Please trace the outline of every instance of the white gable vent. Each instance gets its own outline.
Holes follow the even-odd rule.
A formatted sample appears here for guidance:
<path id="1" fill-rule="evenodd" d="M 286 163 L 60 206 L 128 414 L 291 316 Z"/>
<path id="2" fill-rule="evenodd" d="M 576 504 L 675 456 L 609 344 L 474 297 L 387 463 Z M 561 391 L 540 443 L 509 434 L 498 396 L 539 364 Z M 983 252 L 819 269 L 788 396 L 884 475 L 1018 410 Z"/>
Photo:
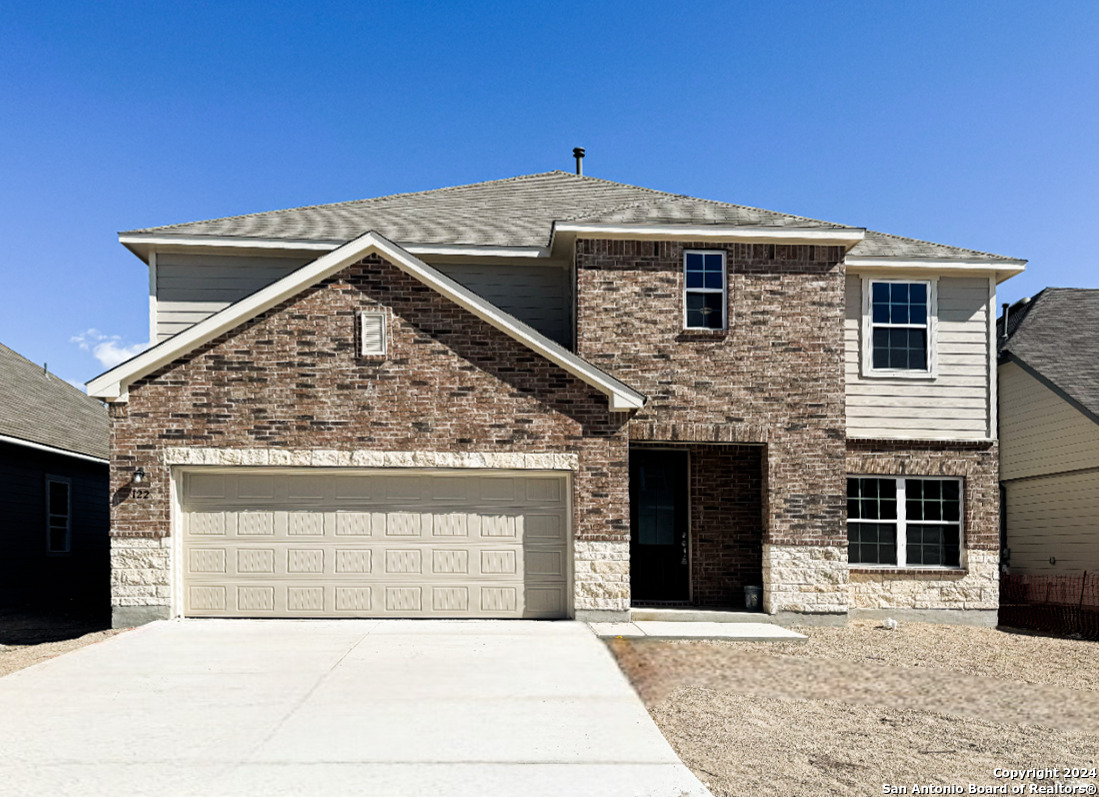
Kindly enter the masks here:
<path id="1" fill-rule="evenodd" d="M 384 310 L 379 311 L 360 311 L 360 356 L 385 356 L 387 345 L 386 314 Z"/>

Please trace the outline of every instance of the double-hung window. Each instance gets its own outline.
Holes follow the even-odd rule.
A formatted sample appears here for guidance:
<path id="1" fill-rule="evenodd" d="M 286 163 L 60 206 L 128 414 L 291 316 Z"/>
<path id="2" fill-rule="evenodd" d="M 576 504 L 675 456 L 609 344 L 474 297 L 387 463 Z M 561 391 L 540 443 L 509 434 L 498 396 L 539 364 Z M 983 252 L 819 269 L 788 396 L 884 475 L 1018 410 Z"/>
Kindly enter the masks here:
<path id="1" fill-rule="evenodd" d="M 685 328 L 690 329 L 722 330 L 726 328 L 727 286 L 725 253 L 720 251 L 689 250 L 684 253 L 685 294 L 684 298 L 685 314 Z"/>
<path id="2" fill-rule="evenodd" d="M 847 479 L 849 562 L 853 565 L 878 565 L 904 567 L 959 567 L 962 536 L 962 481 L 958 479 L 852 477 Z"/>
<path id="3" fill-rule="evenodd" d="M 47 552 L 51 554 L 60 554 L 69 553 L 71 541 L 71 485 L 69 480 L 61 477 L 46 476 L 46 524 Z"/>
<path id="4" fill-rule="evenodd" d="M 934 376 L 933 339 L 934 335 L 935 297 L 934 282 L 927 280 L 889 280 L 867 279 L 864 286 L 866 294 L 864 332 L 864 373 L 871 375 L 914 376 Z"/>

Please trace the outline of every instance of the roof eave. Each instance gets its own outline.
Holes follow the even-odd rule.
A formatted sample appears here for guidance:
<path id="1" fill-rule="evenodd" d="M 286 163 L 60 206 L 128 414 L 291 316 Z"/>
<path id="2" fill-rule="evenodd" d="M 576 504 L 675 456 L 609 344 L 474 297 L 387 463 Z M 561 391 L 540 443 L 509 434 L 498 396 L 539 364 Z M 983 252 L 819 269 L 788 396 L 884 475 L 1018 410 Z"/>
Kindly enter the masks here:
<path id="1" fill-rule="evenodd" d="M 993 275 L 999 283 L 1024 272 L 1028 261 L 1015 259 L 943 258 L 890 257 L 880 256 L 856 256 L 849 255 L 844 259 L 847 267 L 859 270 L 930 271 L 947 273 Z"/>

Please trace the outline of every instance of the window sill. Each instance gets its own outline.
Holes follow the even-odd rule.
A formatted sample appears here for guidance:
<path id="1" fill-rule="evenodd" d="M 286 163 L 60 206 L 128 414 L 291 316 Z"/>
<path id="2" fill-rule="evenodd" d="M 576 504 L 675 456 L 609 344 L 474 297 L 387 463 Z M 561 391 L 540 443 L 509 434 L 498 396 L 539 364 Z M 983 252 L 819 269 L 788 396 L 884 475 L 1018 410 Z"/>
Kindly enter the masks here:
<path id="1" fill-rule="evenodd" d="M 937 379 L 937 374 L 932 372 L 922 371 L 895 371 L 873 370 L 862 370 L 861 377 L 865 379 L 880 379 L 885 380 L 892 379 L 933 381 Z"/>
<path id="2" fill-rule="evenodd" d="M 926 566 L 912 567 L 906 567 L 851 564 L 849 568 L 850 573 L 913 576 L 936 576 L 942 578 L 960 578 L 968 575 L 968 569 L 961 567 L 930 567 Z"/>
<path id="3" fill-rule="evenodd" d="M 729 329 L 684 328 L 679 332 L 678 340 L 708 340 L 721 339 L 727 337 L 729 333 Z"/>

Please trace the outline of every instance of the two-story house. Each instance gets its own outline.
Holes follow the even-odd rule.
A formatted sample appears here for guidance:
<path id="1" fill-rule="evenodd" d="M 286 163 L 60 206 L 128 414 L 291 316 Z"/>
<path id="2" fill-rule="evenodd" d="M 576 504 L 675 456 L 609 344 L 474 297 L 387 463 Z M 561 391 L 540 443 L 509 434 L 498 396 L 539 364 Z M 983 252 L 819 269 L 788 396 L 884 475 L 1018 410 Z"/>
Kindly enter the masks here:
<path id="1" fill-rule="evenodd" d="M 466 186 L 132 231 L 120 240 L 149 266 L 151 348 L 90 382 L 90 393 L 110 403 L 112 430 L 112 590 L 117 625 L 173 616 L 626 618 L 636 606 L 744 607 L 744 586 L 762 585 L 765 611 L 791 622 L 843 622 L 851 613 L 908 610 L 943 619 L 993 623 L 999 594 L 995 358 L 996 284 L 1023 269 L 1023 261 L 789 215 L 682 196 L 557 171 Z"/>

